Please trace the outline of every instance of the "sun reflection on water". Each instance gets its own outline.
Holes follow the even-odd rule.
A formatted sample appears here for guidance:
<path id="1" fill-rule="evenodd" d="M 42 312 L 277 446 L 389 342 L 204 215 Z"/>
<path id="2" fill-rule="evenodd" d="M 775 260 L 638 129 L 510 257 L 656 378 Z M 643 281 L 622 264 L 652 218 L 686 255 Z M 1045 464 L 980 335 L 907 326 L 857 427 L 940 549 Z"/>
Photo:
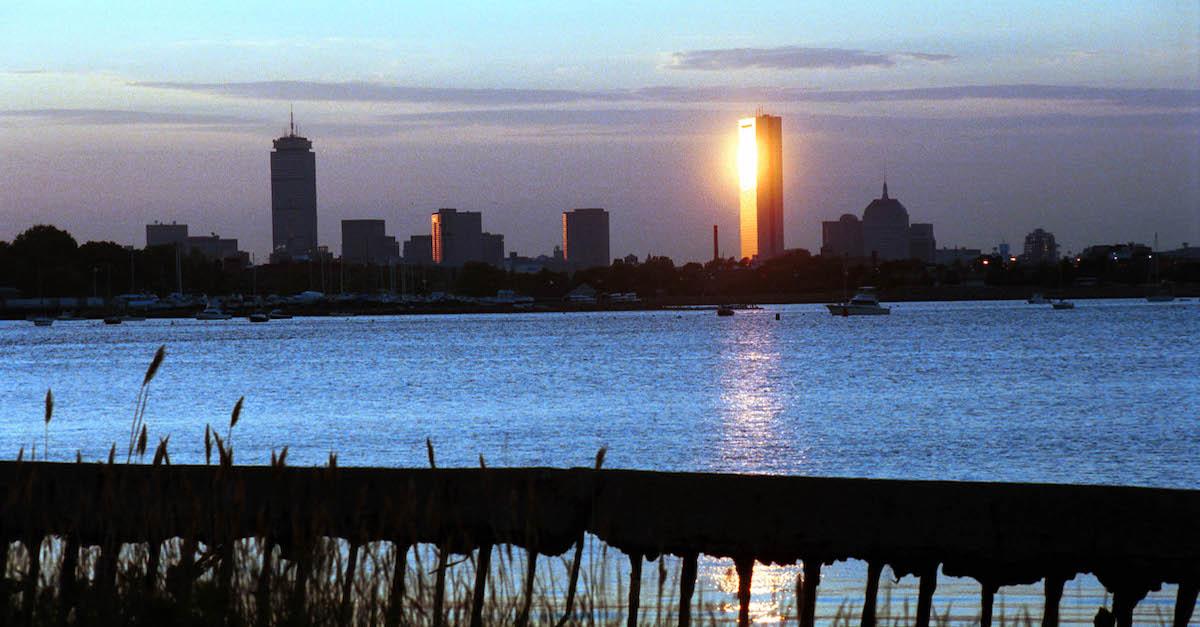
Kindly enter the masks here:
<path id="1" fill-rule="evenodd" d="M 750 613 L 752 621 L 757 624 L 783 623 L 788 617 L 795 617 L 794 594 L 797 578 L 803 571 L 802 565 L 767 565 L 755 563 L 752 575 Z M 701 574 L 708 586 L 729 595 L 718 604 L 719 611 L 735 617 L 740 609 L 737 599 L 738 577 L 730 559 L 701 560 Z"/>
<path id="2" fill-rule="evenodd" d="M 796 445 L 804 439 L 795 437 L 781 421 L 789 388 L 796 383 L 785 379 L 779 337 L 779 325 L 770 324 L 769 316 L 748 312 L 728 327 L 728 332 L 722 339 L 720 393 L 721 418 L 719 447 L 716 452 L 723 471 L 769 472 L 785 463 L 794 469 L 804 456 L 803 448 Z"/>

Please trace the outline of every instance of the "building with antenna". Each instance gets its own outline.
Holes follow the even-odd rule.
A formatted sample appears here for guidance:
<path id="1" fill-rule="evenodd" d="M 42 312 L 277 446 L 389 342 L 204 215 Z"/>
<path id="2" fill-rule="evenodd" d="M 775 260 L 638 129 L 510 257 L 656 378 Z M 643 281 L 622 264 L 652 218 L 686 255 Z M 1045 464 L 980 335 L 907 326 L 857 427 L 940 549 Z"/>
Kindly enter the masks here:
<path id="1" fill-rule="evenodd" d="M 315 180 L 315 157 L 310 140 L 299 135 L 292 114 L 287 134 L 273 141 L 274 151 L 270 154 L 272 230 L 272 263 L 290 260 L 308 260 L 318 253 L 317 226 L 317 202 Z"/>

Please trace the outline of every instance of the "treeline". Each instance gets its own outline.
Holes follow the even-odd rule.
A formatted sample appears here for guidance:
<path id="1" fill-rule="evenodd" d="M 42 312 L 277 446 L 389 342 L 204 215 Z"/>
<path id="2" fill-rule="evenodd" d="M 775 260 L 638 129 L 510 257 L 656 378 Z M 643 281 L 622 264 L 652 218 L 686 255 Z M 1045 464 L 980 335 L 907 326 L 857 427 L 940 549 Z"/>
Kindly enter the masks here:
<path id="1" fill-rule="evenodd" d="M 1200 263 L 1194 261 L 1140 258 L 1120 260 L 1104 258 L 1036 265 L 1009 263 L 993 255 L 945 266 L 934 266 L 914 260 L 878 263 L 814 256 L 801 249 L 757 265 L 731 259 L 677 265 L 667 256 L 573 272 L 512 273 L 494 266 L 472 263 L 460 268 L 398 266 L 388 267 L 343 264 L 335 259 L 248 267 L 234 261 L 216 261 L 195 253 L 177 258 L 174 247 L 138 249 L 109 242 L 88 242 L 80 245 L 67 231 L 39 224 L 18 235 L 11 243 L 0 241 L 0 288 L 15 288 L 23 297 L 94 296 L 110 298 L 119 294 L 148 292 L 163 296 L 177 291 L 181 281 L 184 293 L 288 295 L 308 290 L 330 293 L 367 293 L 388 292 L 425 295 L 441 292 L 484 298 L 505 289 L 537 298 L 560 298 L 584 283 L 601 293 L 636 293 L 643 298 L 659 297 L 734 300 L 774 294 L 836 293 L 867 284 L 883 289 L 967 286 L 1020 286 L 1048 290 L 1082 284 L 1137 286 L 1156 278 L 1177 283 L 1200 283 Z"/>

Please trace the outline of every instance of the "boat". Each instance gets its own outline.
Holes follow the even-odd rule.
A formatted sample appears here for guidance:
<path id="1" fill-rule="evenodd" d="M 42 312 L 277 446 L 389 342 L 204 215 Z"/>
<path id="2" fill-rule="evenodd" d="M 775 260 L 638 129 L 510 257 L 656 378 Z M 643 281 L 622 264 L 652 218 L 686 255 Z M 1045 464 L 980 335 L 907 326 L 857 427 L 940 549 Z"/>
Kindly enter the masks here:
<path id="1" fill-rule="evenodd" d="M 256 312 L 248 315 L 248 320 L 253 323 L 263 323 L 267 322 L 272 318 L 269 314 L 261 312 Z"/>
<path id="2" fill-rule="evenodd" d="M 890 308 L 881 306 L 873 287 L 863 287 L 850 300 L 826 305 L 832 315 L 839 316 L 866 315 L 890 315 Z"/>
<path id="3" fill-rule="evenodd" d="M 722 305 L 717 308 L 717 315 L 721 317 L 733 316 L 735 312 L 733 308 L 728 306 Z"/>
<path id="4" fill-rule="evenodd" d="M 31 319 L 35 326 L 44 327 L 48 327 L 52 325 L 55 319 L 51 317 L 45 316 L 39 316 Z"/>
<path id="5" fill-rule="evenodd" d="M 224 312 L 218 306 L 210 305 L 200 312 L 196 314 L 195 319 L 200 320 L 228 320 L 232 318 L 232 315 Z"/>
<path id="6" fill-rule="evenodd" d="M 1051 301 L 1045 298 L 1043 294 L 1039 292 L 1035 292 L 1027 301 L 1028 304 L 1033 304 L 1040 305 L 1049 304 Z"/>
<path id="7" fill-rule="evenodd" d="M 113 315 L 115 316 L 108 316 L 103 319 L 103 323 L 106 325 L 118 325 L 122 323 L 122 317 Z"/>
<path id="8" fill-rule="evenodd" d="M 1075 307 L 1074 303 L 1070 301 L 1064 299 L 1060 299 L 1052 303 L 1052 308 L 1056 310 L 1063 310 L 1074 309 Z"/>
<path id="9" fill-rule="evenodd" d="M 270 319 L 275 320 L 283 320 L 292 319 L 292 316 L 278 309 L 273 309 L 268 315 Z"/>

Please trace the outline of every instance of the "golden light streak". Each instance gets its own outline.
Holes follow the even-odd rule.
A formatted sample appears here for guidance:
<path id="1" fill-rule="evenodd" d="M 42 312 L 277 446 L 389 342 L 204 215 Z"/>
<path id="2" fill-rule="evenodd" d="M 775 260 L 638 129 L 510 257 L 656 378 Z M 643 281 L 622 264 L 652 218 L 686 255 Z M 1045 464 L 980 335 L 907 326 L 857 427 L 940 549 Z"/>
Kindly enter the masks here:
<path id="1" fill-rule="evenodd" d="M 740 187 L 742 191 L 754 190 L 757 184 L 758 164 L 758 151 L 756 143 L 756 118 L 744 118 L 739 121 L 739 134 L 737 158 Z"/>

